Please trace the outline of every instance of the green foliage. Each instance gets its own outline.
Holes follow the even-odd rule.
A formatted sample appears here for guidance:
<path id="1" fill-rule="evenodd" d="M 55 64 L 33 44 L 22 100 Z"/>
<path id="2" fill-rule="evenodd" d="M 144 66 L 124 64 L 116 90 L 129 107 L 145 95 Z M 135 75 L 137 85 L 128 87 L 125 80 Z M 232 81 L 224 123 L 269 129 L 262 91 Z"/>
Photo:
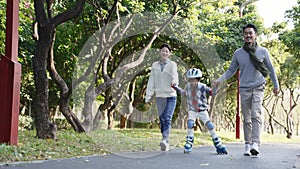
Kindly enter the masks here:
<path id="1" fill-rule="evenodd" d="M 299 15 L 299 10 L 297 11 L 300 5 L 298 1 L 298 6 L 287 12 L 287 16 L 294 21 L 295 28 L 291 30 L 286 29 L 288 23 L 274 23 L 271 29 L 266 29 L 264 33 L 265 33 L 266 42 L 264 44 L 269 50 L 272 56 L 273 64 L 277 73 L 278 78 L 280 86 L 281 93 L 279 95 L 279 100 L 281 107 L 277 106 L 276 110 L 272 110 L 272 114 L 277 115 L 271 118 L 278 118 L 279 123 L 280 123 L 284 126 L 287 133 L 292 132 L 295 127 L 298 132 L 298 125 L 290 125 L 290 120 L 297 121 L 299 113 L 296 111 L 290 112 L 293 110 L 289 108 L 297 105 L 297 100 L 295 99 L 300 96 L 296 93 L 299 89 L 300 80 L 299 75 L 300 71 L 299 66 L 299 48 L 299 40 L 298 36 L 299 32 L 299 19 L 297 22 L 297 15 Z M 268 80 L 266 93 L 267 97 L 272 96 L 273 85 L 270 79 L 266 79 Z M 285 97 L 291 92 L 294 102 L 287 101 Z M 273 35 L 279 35 L 279 38 Z"/>
<path id="2" fill-rule="evenodd" d="M 19 132 L 19 139 L 18 146 L 10 146 L 3 144 L 0 145 L 0 150 L 1 154 L 0 159 L 0 163 L 6 163 L 16 161 L 21 161 L 44 160 L 48 160 L 54 158 L 64 158 L 89 155 L 98 154 L 102 154 L 106 152 L 98 145 L 89 137 L 85 134 L 80 134 L 73 131 L 62 130 L 57 133 L 58 140 L 54 140 L 48 139 L 47 140 L 37 139 L 34 135 L 34 131 L 23 130 Z"/>
<path id="3" fill-rule="evenodd" d="M 34 52 L 35 47 L 35 43 L 32 37 L 33 33 L 32 29 L 32 25 L 34 16 L 34 11 L 33 2 L 32 0 L 30 1 L 20 1 L 19 6 L 20 4 L 19 13 L 19 49 L 18 60 L 19 62 L 22 66 L 22 77 L 21 75 L 22 80 L 20 98 L 20 102 L 23 108 L 24 105 L 28 110 L 28 108 L 31 101 L 32 101 L 34 88 L 34 80 L 32 66 L 32 60 Z M 27 110 L 26 114 L 30 113 Z"/>
<path id="4" fill-rule="evenodd" d="M 171 24 L 168 29 L 177 31 L 176 38 L 160 35 L 151 47 L 156 48 L 163 42 L 169 42 L 173 48 L 173 55 L 181 59 L 186 65 L 179 67 L 181 76 L 187 67 L 197 67 L 203 70 L 204 77 L 202 81 L 210 85 L 211 81 L 211 70 L 207 69 L 205 61 L 201 60 L 195 51 L 188 46 L 187 43 L 196 43 L 202 40 L 211 42 L 217 52 L 218 56 L 225 61 L 222 70 L 226 70 L 229 62 L 235 50 L 243 44 L 241 29 L 246 23 L 253 23 L 257 25 L 261 34 L 265 32 L 262 19 L 260 18 L 254 5 L 248 5 L 244 10 L 243 17 L 239 17 L 239 5 L 243 2 L 240 0 L 221 0 L 217 1 L 199 0 L 194 1 L 188 0 L 182 1 L 174 1 L 179 3 L 177 8 L 183 7 L 187 4 L 191 4 L 189 7 L 181 11 L 175 20 L 177 24 Z M 117 17 L 116 13 L 113 13 L 109 21 L 108 15 L 113 5 L 113 0 L 99 1 L 88 2 L 85 4 L 83 13 L 78 17 L 63 24 L 59 25 L 56 29 L 56 39 L 54 49 L 54 53 L 56 68 L 59 73 L 69 86 L 71 86 L 73 75 L 80 51 L 90 36 L 102 27 L 108 22 L 114 21 Z M 28 1 L 20 1 L 20 22 L 19 33 L 20 37 L 19 46 L 19 61 L 22 65 L 21 105 L 28 108 L 33 96 L 34 84 L 32 69 L 32 60 L 35 43 L 32 37 L 32 25 L 34 17 L 34 13 L 33 0 Z M 291 63 L 299 63 L 299 30 L 299 8 L 296 8 L 288 14 L 295 22 L 295 30 L 281 34 L 281 39 L 288 48 L 280 46 L 280 42 L 273 42 L 269 45 L 278 45 L 271 50 L 273 56 L 282 56 L 289 59 L 283 59 L 283 57 L 275 57 L 277 67 L 281 67 L 283 71 L 282 78 L 288 77 L 288 73 L 293 72 L 293 77 L 288 82 L 297 82 L 297 74 L 299 71 L 297 66 L 292 66 Z M 127 38 L 117 43 L 112 50 L 108 67 L 108 73 L 112 78 L 116 69 L 126 57 L 142 49 L 149 41 L 153 34 L 149 33 L 144 33 Z M 174 9 L 171 1 L 154 0 L 154 1 L 123 0 L 117 3 L 120 11 L 120 16 L 128 16 L 129 14 L 151 12 L 155 13 L 157 18 L 170 14 Z M 142 108 L 144 92 L 149 73 L 149 69 L 134 77 L 136 88 L 134 92 L 134 103 Z M 236 105 L 236 82 L 228 88 L 227 95 L 226 106 L 219 108 L 233 119 Z M 56 112 L 60 93 L 60 90 L 50 78 L 49 83 L 49 105 L 52 112 Z M 74 5 L 74 0 L 70 1 L 65 1 L 59 0 L 54 2 L 53 6 L 54 16 Z M 0 17 L 0 40 L 4 42 L 5 22 L 4 17 Z M 102 84 L 104 80 L 100 70 L 96 85 Z M 0 3 L 1 9 L 0 14 L 5 14 L 5 4 L 2 0 Z M 96 98 L 103 104 L 106 94 L 103 93 Z M 284 25 L 278 25 L 277 29 L 269 30 L 272 32 L 278 32 L 282 29 Z M 285 49 L 294 54 L 292 57 L 279 49 Z M 78 104 L 83 101 L 79 99 L 70 102 L 71 106 L 74 103 Z M 195 47 L 201 51 L 208 46 L 199 46 Z M 0 54 L 4 52 L 4 47 L 2 42 L 0 48 Z M 206 52 L 202 52 L 201 55 L 208 57 Z M 148 63 L 153 61 L 146 57 Z M 233 77 L 230 81 L 234 81 L 237 77 Z M 216 72 L 222 73 L 221 69 Z"/>
<path id="5" fill-rule="evenodd" d="M 33 53 L 35 46 L 34 42 L 32 38 L 32 24 L 34 15 L 33 12 L 34 11 L 33 6 L 33 0 L 28 1 L 20 1 L 19 6 L 19 37 L 18 60 L 22 67 L 22 77 L 21 75 L 22 80 L 20 98 L 21 106 L 28 107 L 29 103 L 32 99 L 34 84 L 31 62 L 33 55 Z M 0 41 L 4 43 L 0 43 L 0 55 L 4 55 L 5 51 L 5 47 L 6 25 L 6 1 L 0 1 Z"/>
<path id="6" fill-rule="evenodd" d="M 19 131 L 33 130 L 34 128 L 33 118 L 31 116 L 25 115 L 21 114 L 23 115 L 19 115 L 19 122 L 18 127 Z M 55 116 L 53 119 L 53 120 L 56 125 L 58 130 L 72 130 L 71 126 L 70 125 L 64 117 L 59 117 Z"/>
<path id="7" fill-rule="evenodd" d="M 4 41 L 5 43 L 6 29 L 6 17 L 3 16 L 6 16 L 6 1 L 0 1 L 0 17 L 1 15 L 0 20 L 0 43 L 1 41 L 0 46 L 0 56 L 5 54 L 5 45 Z"/>
<path id="8" fill-rule="evenodd" d="M 143 2 L 136 0 L 123 0 L 124 5 L 128 7 L 129 9 L 126 10 L 128 11 L 132 11 L 132 13 L 136 13 L 143 12 L 145 8 L 145 2 Z"/>
<path id="9" fill-rule="evenodd" d="M 230 60 L 234 50 L 241 46 L 242 40 L 241 31 L 241 27 L 249 22 L 257 24 L 260 29 L 262 22 L 258 18 L 257 13 L 254 7 L 250 6 L 249 10 L 245 10 L 243 19 L 238 17 L 239 8 L 235 0 L 227 1 L 223 0 L 221 1 L 179 1 L 178 9 L 190 3 L 192 4 L 178 14 L 178 18 L 175 18 L 174 22 L 169 25 L 167 29 L 175 32 L 174 37 L 170 37 L 162 35 L 153 43 L 152 47 L 157 48 L 163 42 L 168 42 L 174 48 L 173 55 L 179 57 L 187 66 L 183 67 L 197 67 L 202 69 L 204 74 L 203 82 L 210 84 L 211 70 L 207 69 L 205 61 L 198 57 L 195 49 L 191 49 L 187 44 L 204 44 L 210 41 L 217 51 L 218 56 L 225 60 Z M 142 49 L 149 41 L 153 34 L 148 33 L 126 38 L 115 45 L 111 54 L 108 69 L 108 75 L 112 77 L 120 63 L 124 63 L 124 59 L 128 56 Z M 157 22 L 175 9 L 170 1 L 147 1 L 143 2 L 139 1 L 123 1 L 118 4 L 121 16 L 126 16 L 133 13 L 140 12 L 156 12 Z M 86 32 L 86 30 L 95 30 L 105 24 L 108 16 L 108 12 L 112 4 L 110 0 L 103 2 L 99 2 L 94 9 L 90 8 L 84 12 L 95 15 L 84 15 L 82 21 L 93 21 L 97 17 L 99 27 L 89 25 L 96 25 L 96 22 L 82 22 L 84 27 L 88 25 L 83 23 L 89 23 L 88 28 L 83 30 L 75 35 L 81 36 L 82 32 Z M 137 89 L 134 92 L 134 102 L 140 103 L 143 102 L 143 97 L 146 83 L 142 80 L 137 80 L 135 84 Z M 57 29 L 57 35 L 64 40 L 66 39 L 65 33 L 69 31 L 68 28 L 75 25 L 67 25 L 63 31 Z M 207 50 L 208 45 L 198 45 L 196 50 L 202 51 L 201 56 L 209 58 L 208 53 L 202 52 Z M 233 91 L 227 96 L 234 100 L 236 95 L 232 94 L 236 89 L 234 85 L 230 89 Z M 143 79 L 148 79 L 148 74 L 144 72 L 138 76 Z M 234 112 L 234 104 L 230 106 L 223 106 L 231 109 L 226 112 Z M 96 86 L 104 81 L 100 74 Z M 73 43 L 72 41 L 58 43 L 64 45 Z M 116 18 L 116 14 L 113 13 L 111 21 Z M 67 51 L 67 48 L 61 47 L 62 51 Z M 63 63 L 65 62 L 56 60 L 57 63 Z M 179 73 L 184 76 L 184 68 L 183 71 Z M 153 62 L 146 58 L 148 63 Z M 233 100 L 227 103 L 236 103 Z M 77 101 L 81 102 L 83 101 L 77 98 Z M 99 95 L 98 99 L 102 99 Z M 69 32 L 73 34 L 74 32 Z M 63 58 L 63 56 L 58 58 Z M 83 94 L 81 98 L 83 99 Z"/>
<path id="10" fill-rule="evenodd" d="M 70 124 L 69 125 L 68 121 L 63 117 L 59 118 L 54 118 L 54 120 L 53 120 L 56 125 L 57 125 L 57 129 L 60 130 L 72 130 L 72 128 Z"/>
<path id="11" fill-rule="evenodd" d="M 19 118 L 19 122 L 18 126 L 20 131 L 28 130 L 32 130 L 33 128 L 33 121 L 32 117 L 25 115 L 20 115 Z"/>
<path id="12" fill-rule="evenodd" d="M 292 30 L 281 31 L 279 35 L 279 40 L 284 43 L 285 47 L 284 50 L 290 54 L 287 58 L 283 64 L 281 64 L 282 79 L 282 83 L 287 87 L 292 88 L 299 88 L 300 80 L 299 76 L 300 72 L 299 64 L 300 64 L 300 33 L 300 23 L 299 25 L 300 17 L 300 1 L 298 1 L 298 5 L 293 7 L 293 9 L 286 12 L 288 18 L 289 18 L 293 21 L 294 27 Z"/>

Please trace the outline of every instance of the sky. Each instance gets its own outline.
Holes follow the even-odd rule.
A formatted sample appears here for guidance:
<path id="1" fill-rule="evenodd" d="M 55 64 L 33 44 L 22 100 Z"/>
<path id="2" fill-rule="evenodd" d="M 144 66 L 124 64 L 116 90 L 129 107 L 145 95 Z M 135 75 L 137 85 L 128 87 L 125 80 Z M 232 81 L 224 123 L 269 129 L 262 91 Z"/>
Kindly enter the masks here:
<path id="1" fill-rule="evenodd" d="M 257 7 L 258 11 L 260 15 L 264 20 L 265 27 L 269 27 L 268 28 L 272 26 L 274 22 L 278 21 L 281 22 L 286 20 L 288 20 L 284 18 L 285 11 L 293 8 L 291 7 L 297 4 L 297 0 L 258 0 L 258 1 L 254 3 Z"/>

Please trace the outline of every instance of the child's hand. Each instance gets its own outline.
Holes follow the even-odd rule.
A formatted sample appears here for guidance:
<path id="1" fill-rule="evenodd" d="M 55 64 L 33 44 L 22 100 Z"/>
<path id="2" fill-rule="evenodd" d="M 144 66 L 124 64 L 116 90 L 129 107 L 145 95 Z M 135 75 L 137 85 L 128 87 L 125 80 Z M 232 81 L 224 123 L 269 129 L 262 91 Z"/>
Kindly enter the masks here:
<path id="1" fill-rule="evenodd" d="M 211 96 L 213 96 L 217 95 L 218 91 L 218 88 L 217 87 L 213 87 L 210 92 Z"/>

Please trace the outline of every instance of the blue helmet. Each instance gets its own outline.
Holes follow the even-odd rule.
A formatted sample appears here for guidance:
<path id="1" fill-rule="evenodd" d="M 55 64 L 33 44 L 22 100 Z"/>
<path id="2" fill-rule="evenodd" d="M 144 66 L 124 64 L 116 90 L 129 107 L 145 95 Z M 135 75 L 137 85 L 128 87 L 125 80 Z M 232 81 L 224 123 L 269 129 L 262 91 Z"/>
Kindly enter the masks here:
<path id="1" fill-rule="evenodd" d="M 201 78 L 202 77 L 202 73 L 200 69 L 194 68 L 190 69 L 189 69 L 187 73 L 187 78 Z"/>

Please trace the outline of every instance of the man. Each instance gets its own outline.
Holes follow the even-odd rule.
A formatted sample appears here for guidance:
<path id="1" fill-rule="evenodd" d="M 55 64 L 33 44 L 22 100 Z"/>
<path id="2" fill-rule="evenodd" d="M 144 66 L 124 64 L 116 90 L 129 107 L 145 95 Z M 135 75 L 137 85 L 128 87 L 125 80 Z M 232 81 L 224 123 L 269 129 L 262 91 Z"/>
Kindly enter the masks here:
<path id="1" fill-rule="evenodd" d="M 257 30 L 256 26 L 252 24 L 247 24 L 243 29 L 244 46 L 240 48 L 235 51 L 229 68 L 220 78 L 214 80 L 213 84 L 216 86 L 220 83 L 228 79 L 233 76 L 238 69 L 240 70 L 240 91 L 241 105 L 243 118 L 243 122 L 245 145 L 245 150 L 244 155 L 246 156 L 255 155 L 259 154 L 260 138 L 262 122 L 262 107 L 265 85 L 265 77 L 269 74 L 274 86 L 273 91 L 274 94 L 277 95 L 279 91 L 279 85 L 277 77 L 272 64 L 270 60 L 270 56 L 269 51 L 265 48 L 257 45 L 256 39 L 257 35 Z"/>

